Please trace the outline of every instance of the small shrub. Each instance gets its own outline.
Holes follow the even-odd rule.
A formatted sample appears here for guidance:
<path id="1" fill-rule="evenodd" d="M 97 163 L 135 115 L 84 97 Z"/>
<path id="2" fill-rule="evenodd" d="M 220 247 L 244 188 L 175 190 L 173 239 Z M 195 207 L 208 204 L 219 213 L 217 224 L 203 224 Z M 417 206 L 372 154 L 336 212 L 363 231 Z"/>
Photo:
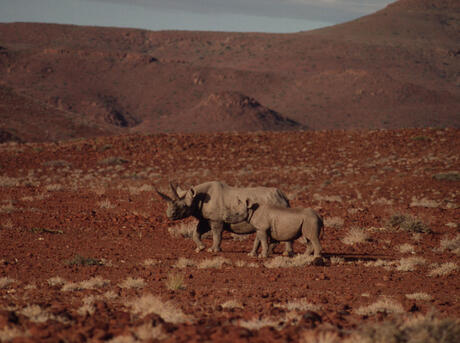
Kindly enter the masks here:
<path id="1" fill-rule="evenodd" d="M 406 298 L 413 300 L 429 301 L 432 300 L 432 296 L 426 293 L 418 292 L 420 293 L 405 294 Z"/>
<path id="2" fill-rule="evenodd" d="M 282 256 L 278 256 L 268 260 L 264 264 L 265 267 L 270 269 L 275 268 L 301 267 L 312 264 L 315 259 L 316 258 L 312 255 L 299 254 L 292 258 Z"/>
<path id="3" fill-rule="evenodd" d="M 435 264 L 433 269 L 427 274 L 430 276 L 446 276 L 457 270 L 458 268 L 457 264 L 453 262 L 447 262 L 440 265 Z"/>
<path id="4" fill-rule="evenodd" d="M 178 268 L 194 267 L 196 266 L 196 262 L 192 260 L 187 258 L 182 257 L 180 258 L 179 258 L 177 262 L 173 265 L 173 267 Z"/>
<path id="5" fill-rule="evenodd" d="M 63 234 L 65 233 L 61 230 L 56 230 L 44 228 L 39 228 L 35 227 L 30 230 L 34 233 L 39 233 L 58 234 Z"/>
<path id="6" fill-rule="evenodd" d="M 399 264 L 396 269 L 399 271 L 414 271 L 415 269 L 418 265 L 422 265 L 426 263 L 425 259 L 421 257 L 413 256 L 415 257 L 402 258 L 400 259 Z"/>
<path id="7" fill-rule="evenodd" d="M 395 247 L 396 250 L 402 253 L 410 253 L 414 254 L 415 252 L 415 247 L 413 245 L 406 243 L 405 244 L 399 245 Z"/>
<path id="8" fill-rule="evenodd" d="M 166 287 L 170 290 L 176 291 L 177 290 L 183 290 L 186 288 L 184 282 L 184 276 L 183 274 L 175 273 L 168 273 L 168 279 L 164 282 L 166 283 Z"/>
<path id="9" fill-rule="evenodd" d="M 362 229 L 363 228 L 353 227 L 355 228 L 351 228 L 342 240 L 343 243 L 347 245 L 352 245 L 360 243 L 364 243 L 369 241 L 369 234 Z"/>
<path id="10" fill-rule="evenodd" d="M 10 285 L 16 282 L 16 280 L 8 277 L 3 277 L 1 278 L 0 279 L 0 289 L 4 289 L 10 287 Z"/>
<path id="11" fill-rule="evenodd" d="M 167 322 L 175 324 L 190 322 L 191 318 L 183 313 L 177 306 L 170 302 L 164 302 L 158 297 L 151 295 L 145 295 L 140 298 L 133 299 L 127 303 L 127 306 L 131 308 L 132 313 L 139 315 L 142 317 L 144 317 L 150 314 L 158 314 L 161 318 Z"/>
<path id="12" fill-rule="evenodd" d="M 103 264 L 102 260 L 97 259 L 93 258 L 87 258 L 77 254 L 71 259 L 65 261 L 65 264 L 72 266 L 79 266 L 77 265 L 84 266 L 92 266 L 96 265 L 100 266 L 103 265 Z"/>
<path id="13" fill-rule="evenodd" d="M 243 306 L 239 301 L 235 300 L 229 300 L 225 302 L 220 306 L 225 309 L 233 309 L 238 308 L 243 309 Z"/>
<path id="14" fill-rule="evenodd" d="M 311 303 L 306 300 L 308 299 L 299 299 L 297 300 L 292 300 L 285 304 L 275 304 L 274 307 L 282 308 L 286 309 L 290 311 L 299 311 L 303 312 L 310 311 L 317 311 L 321 308 L 319 306 Z"/>
<path id="15" fill-rule="evenodd" d="M 374 315 L 380 312 L 389 314 L 392 313 L 403 313 L 404 310 L 401 304 L 394 301 L 394 300 L 387 298 L 382 298 L 376 302 L 367 306 L 363 306 L 354 311 L 355 313 L 362 316 L 369 316 Z"/>
<path id="16" fill-rule="evenodd" d="M 408 215 L 397 214 L 390 217 L 387 223 L 388 226 L 394 229 L 400 229 L 406 231 L 418 233 L 430 233 L 432 232 L 431 228 L 419 220 Z"/>
<path id="17" fill-rule="evenodd" d="M 449 251 L 457 255 L 460 255 L 460 234 L 457 234 L 456 236 L 452 238 L 448 237 L 443 237 L 440 242 L 440 251 Z"/>
<path id="18" fill-rule="evenodd" d="M 56 286 L 60 286 L 66 283 L 66 280 L 61 277 L 57 276 L 55 277 L 53 277 L 47 280 L 48 284 L 52 287 Z"/>
<path id="19" fill-rule="evenodd" d="M 438 181 L 460 181 L 460 172 L 454 171 L 450 172 L 440 173 L 433 175 L 433 179 L 437 180 Z"/>
<path id="20" fill-rule="evenodd" d="M 128 289 L 133 288 L 143 288 L 145 285 L 145 281 L 141 278 L 137 278 L 137 279 L 130 277 L 119 283 L 119 285 L 120 288 Z"/>
<path id="21" fill-rule="evenodd" d="M 197 267 L 200 269 L 213 268 L 219 269 L 223 267 L 224 264 L 231 265 L 231 260 L 228 259 L 223 257 L 216 257 L 212 259 L 206 259 L 199 263 Z"/>

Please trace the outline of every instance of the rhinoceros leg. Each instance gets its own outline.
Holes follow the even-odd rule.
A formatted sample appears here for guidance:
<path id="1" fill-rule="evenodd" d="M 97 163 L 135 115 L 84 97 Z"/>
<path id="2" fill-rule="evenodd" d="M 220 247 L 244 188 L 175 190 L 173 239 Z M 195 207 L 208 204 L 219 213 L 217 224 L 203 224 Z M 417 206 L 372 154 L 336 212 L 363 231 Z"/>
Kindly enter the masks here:
<path id="1" fill-rule="evenodd" d="M 213 243 L 212 247 L 207 250 L 210 252 L 220 252 L 221 250 L 220 246 L 222 237 L 223 226 L 223 222 L 221 221 L 210 221 L 209 223 L 211 228 L 213 239 Z"/>
<path id="2" fill-rule="evenodd" d="M 204 220 L 200 220 L 198 224 L 197 225 L 196 229 L 193 233 L 192 238 L 193 240 L 197 246 L 195 250 L 197 252 L 204 250 L 205 246 L 202 242 L 201 239 L 202 234 L 203 234 L 211 230 L 208 221 Z"/>
<path id="3" fill-rule="evenodd" d="M 294 255 L 293 248 L 293 242 L 291 241 L 286 241 L 285 244 L 285 250 L 283 254 L 283 256 L 288 256 L 290 257 Z"/>
<path id="4" fill-rule="evenodd" d="M 253 247 L 251 251 L 248 255 L 248 256 L 255 257 L 257 256 L 257 251 L 258 249 L 260 244 L 260 240 L 257 236 L 257 233 L 256 236 L 254 240 Z"/>
<path id="5" fill-rule="evenodd" d="M 256 234 L 256 240 L 259 240 L 262 247 L 261 257 L 265 258 L 268 257 L 269 244 L 268 243 L 268 235 L 266 230 L 258 230 Z"/>

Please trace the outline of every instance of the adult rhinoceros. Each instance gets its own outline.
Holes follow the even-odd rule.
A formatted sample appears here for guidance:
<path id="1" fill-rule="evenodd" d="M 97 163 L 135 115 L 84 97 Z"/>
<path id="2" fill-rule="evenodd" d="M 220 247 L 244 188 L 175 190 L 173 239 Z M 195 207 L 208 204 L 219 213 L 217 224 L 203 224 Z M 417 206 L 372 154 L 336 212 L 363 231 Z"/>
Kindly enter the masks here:
<path id="1" fill-rule="evenodd" d="M 238 234 L 247 234 L 257 231 L 252 225 L 246 222 L 247 216 L 246 203 L 270 204 L 289 208 L 289 201 L 282 191 L 276 188 L 262 187 L 239 188 L 230 186 L 220 181 L 213 181 L 200 184 L 185 190 L 170 183 L 170 187 L 172 191 L 172 197 L 158 191 L 157 192 L 168 204 L 166 212 L 169 219 L 178 220 L 193 216 L 200 220 L 192 237 L 197 246 L 196 251 L 201 252 L 205 247 L 201 240 L 201 235 L 211 230 L 213 238 L 213 246 L 207 251 L 219 253 L 223 229 Z M 259 241 L 256 237 L 250 256 L 255 256 Z M 292 242 L 286 242 L 285 254 L 292 254 Z"/>

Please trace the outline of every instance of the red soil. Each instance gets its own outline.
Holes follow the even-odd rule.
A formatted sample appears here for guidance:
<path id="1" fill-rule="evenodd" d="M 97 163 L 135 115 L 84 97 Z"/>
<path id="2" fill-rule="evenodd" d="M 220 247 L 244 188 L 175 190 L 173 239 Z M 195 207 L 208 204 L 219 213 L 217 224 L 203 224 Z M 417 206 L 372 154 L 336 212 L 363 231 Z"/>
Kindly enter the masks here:
<path id="1" fill-rule="evenodd" d="M 392 318 L 393 314 L 361 315 L 355 311 L 386 296 L 402 306 L 402 317 L 435 310 L 438 317 L 459 317 L 459 255 L 448 249 L 442 250 L 441 242 L 458 237 L 460 219 L 458 182 L 460 134 L 458 130 L 419 129 L 388 131 L 335 131 L 279 133 L 125 136 L 42 144 L 4 144 L 0 146 L 1 189 L 0 218 L 0 283 L 12 278 L 11 284 L 0 286 L 0 335 L 17 330 L 19 336 L 30 334 L 15 341 L 42 342 L 73 341 L 102 341 L 119 336 L 140 337 L 131 333 L 146 324 L 161 328 L 166 342 L 256 342 L 297 341 L 307 333 L 336 332 L 344 338 L 361 325 Z M 311 206 L 318 210 L 327 222 L 322 243 L 325 254 L 325 266 L 266 268 L 263 260 L 247 257 L 254 237 L 239 242 L 225 232 L 221 254 L 195 253 L 192 239 L 172 236 L 167 230 L 177 224 L 166 219 L 165 205 L 153 191 L 153 185 L 165 190 L 170 179 L 187 186 L 216 178 L 234 185 L 256 185 L 277 186 L 288 194 L 294 206 Z M 192 319 L 189 323 L 168 323 L 166 314 L 137 315 L 128 302 L 149 294 L 157 296 L 164 302 L 170 301 Z M 414 216 L 434 231 L 415 235 L 406 231 L 383 229 L 390 217 L 397 213 Z M 111 282 L 91 289 L 64 291 L 62 285 L 50 286 L 49 279 L 58 276 L 69 282 L 80 282 L 98 276 Z M 231 261 L 220 268 L 173 267 L 181 257 L 198 262 L 218 256 Z M 344 244 L 342 239 L 353 226 L 363 228 L 371 240 L 353 245 Z M 313 312 L 278 307 L 302 299 L 316 306 Z M 408 271 L 397 270 L 402 258 L 422 257 L 424 262 Z M 435 264 L 455 263 L 458 269 L 441 276 L 430 276 Z M 166 285 L 168 276 L 176 273 L 183 276 L 184 289 L 169 290 Z M 241 327 L 241 321 L 272 319 L 270 326 L 252 330 Z M 102 265 L 68 265 L 76 255 L 103 261 Z M 141 288 L 124 288 L 118 285 L 129 277 L 144 279 Z M 48 317 L 42 322 L 30 313 L 36 304 Z M 243 307 L 227 308 L 221 305 L 230 300 L 238 301 Z M 387 268 L 365 265 L 376 261 L 395 264 Z M 405 296 L 421 292 L 429 296 L 425 299 L 410 299 Z M 86 302 L 92 310 L 86 314 L 81 308 Z M 295 243 L 295 252 L 303 252 L 303 245 Z M 153 259 L 156 264 L 145 266 L 146 259 Z M 410 244 L 406 253 L 401 244 Z M 277 247 L 275 257 L 282 251 Z"/>

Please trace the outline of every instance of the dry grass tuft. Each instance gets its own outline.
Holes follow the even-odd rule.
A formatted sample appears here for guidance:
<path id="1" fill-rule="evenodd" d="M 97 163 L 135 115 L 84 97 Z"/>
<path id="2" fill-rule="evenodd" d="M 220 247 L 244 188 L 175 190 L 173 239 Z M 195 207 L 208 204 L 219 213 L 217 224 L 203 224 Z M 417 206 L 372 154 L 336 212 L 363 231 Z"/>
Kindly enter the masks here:
<path id="1" fill-rule="evenodd" d="M 380 299 L 376 302 L 367 306 L 363 306 L 355 310 L 355 313 L 362 316 L 369 316 L 374 315 L 378 313 L 388 313 L 386 314 L 395 313 L 397 314 L 405 312 L 401 304 L 394 301 L 394 300 L 385 297 Z"/>
<path id="2" fill-rule="evenodd" d="M 55 277 L 53 277 L 47 280 L 48 283 L 50 287 L 60 286 L 64 285 L 66 282 L 66 280 L 61 277 L 57 276 Z"/>
<path id="3" fill-rule="evenodd" d="M 233 309 L 238 308 L 243 309 L 243 307 L 242 303 L 238 301 L 233 299 L 234 300 L 229 300 L 225 302 L 220 306 L 225 309 Z"/>
<path id="4" fill-rule="evenodd" d="M 310 311 L 318 311 L 320 308 L 320 306 L 311 303 L 306 300 L 308 299 L 303 298 L 302 299 L 292 300 L 285 304 L 274 304 L 274 308 L 275 307 L 286 309 L 290 311 L 299 311 L 303 312 Z"/>
<path id="5" fill-rule="evenodd" d="M 204 260 L 197 265 L 198 268 L 201 269 L 214 268 L 218 269 L 222 268 L 224 264 L 228 265 L 232 265 L 232 261 L 228 259 L 223 257 L 216 257 L 212 259 L 208 259 Z"/>
<path id="6" fill-rule="evenodd" d="M 439 276 L 446 276 L 456 271 L 458 268 L 457 264 L 453 262 L 447 262 L 440 265 L 436 264 L 432 264 L 434 268 L 427 274 L 430 276 L 434 276 L 432 277 Z"/>
<path id="7" fill-rule="evenodd" d="M 440 242 L 440 251 L 448 251 L 453 253 L 457 255 L 460 255 L 460 234 L 457 234 L 454 238 L 448 237 L 443 237 Z"/>
<path id="8" fill-rule="evenodd" d="M 30 337 L 30 335 L 29 331 L 22 331 L 19 329 L 15 327 L 4 326 L 4 327 L 0 329 L 0 342 L 7 342 L 12 341 L 17 338 L 25 338 Z"/>
<path id="9" fill-rule="evenodd" d="M 0 289 L 4 289 L 10 287 L 10 285 L 17 282 L 16 280 L 8 277 L 3 277 L 1 278 L 0 279 Z"/>
<path id="10" fill-rule="evenodd" d="M 395 214 L 390 217 L 387 222 L 387 226 L 394 229 L 400 229 L 406 231 L 418 233 L 431 233 L 432 231 L 430 227 L 422 222 L 418 219 L 408 215 L 399 214 Z"/>
<path id="11" fill-rule="evenodd" d="M 292 258 L 282 256 L 278 256 L 271 259 L 265 262 L 264 265 L 267 268 L 280 268 L 297 267 L 301 267 L 312 264 L 315 259 L 315 257 L 311 255 L 299 254 Z"/>
<path id="12" fill-rule="evenodd" d="M 342 341 L 339 337 L 338 333 L 334 331 L 319 331 L 308 330 L 303 333 L 300 337 L 299 343 L 338 343 Z"/>
<path id="13" fill-rule="evenodd" d="M 173 266 L 173 267 L 182 269 L 185 268 L 190 267 L 194 267 L 196 266 L 196 262 L 190 259 L 182 257 L 180 257 L 177 261 Z"/>
<path id="14" fill-rule="evenodd" d="M 405 294 L 406 298 L 413 300 L 429 301 L 432 300 L 432 296 L 429 295 L 429 294 L 421 292 L 417 292 L 419 293 Z"/>
<path id="15" fill-rule="evenodd" d="M 343 219 L 339 217 L 328 217 L 324 218 L 324 226 L 328 227 L 337 228 L 341 228 L 344 224 L 344 219 Z"/>
<path id="16" fill-rule="evenodd" d="M 164 302 L 158 297 L 151 295 L 145 295 L 137 299 L 133 299 L 127 303 L 127 306 L 131 308 L 132 313 L 136 314 L 142 317 L 144 317 L 150 314 L 155 314 L 159 315 L 162 319 L 168 322 L 175 324 L 190 322 L 191 318 L 183 313 L 177 306 L 170 302 Z"/>
<path id="17" fill-rule="evenodd" d="M 136 278 L 128 277 L 128 278 L 124 280 L 118 284 L 119 287 L 125 289 L 138 288 L 142 288 L 145 286 L 145 282 L 144 279 L 140 278 Z"/>
<path id="18" fill-rule="evenodd" d="M 395 247 L 396 250 L 404 254 L 408 253 L 415 254 L 415 247 L 412 245 L 408 243 L 404 243 L 404 244 L 399 245 Z"/>
<path id="19" fill-rule="evenodd" d="M 361 228 L 356 227 L 352 227 L 348 232 L 342 240 L 343 243 L 347 245 L 351 245 L 368 242 L 370 239 L 369 234 Z"/>
<path id="20" fill-rule="evenodd" d="M 184 290 L 186 287 L 184 281 L 184 275 L 179 273 L 170 273 L 168 274 L 168 278 L 165 282 L 166 286 L 169 290 L 177 291 L 175 290 Z"/>
<path id="21" fill-rule="evenodd" d="M 192 221 L 190 222 L 181 223 L 179 224 L 168 228 L 168 233 L 169 231 L 170 235 L 176 238 L 181 238 L 179 237 L 187 238 L 191 238 L 196 229 L 197 223 L 196 221 Z"/>
<path id="22" fill-rule="evenodd" d="M 398 261 L 399 264 L 396 269 L 399 271 L 413 271 L 415 270 L 417 266 L 422 265 L 426 263 L 426 261 L 423 257 L 415 256 L 414 257 L 402 258 Z"/>

